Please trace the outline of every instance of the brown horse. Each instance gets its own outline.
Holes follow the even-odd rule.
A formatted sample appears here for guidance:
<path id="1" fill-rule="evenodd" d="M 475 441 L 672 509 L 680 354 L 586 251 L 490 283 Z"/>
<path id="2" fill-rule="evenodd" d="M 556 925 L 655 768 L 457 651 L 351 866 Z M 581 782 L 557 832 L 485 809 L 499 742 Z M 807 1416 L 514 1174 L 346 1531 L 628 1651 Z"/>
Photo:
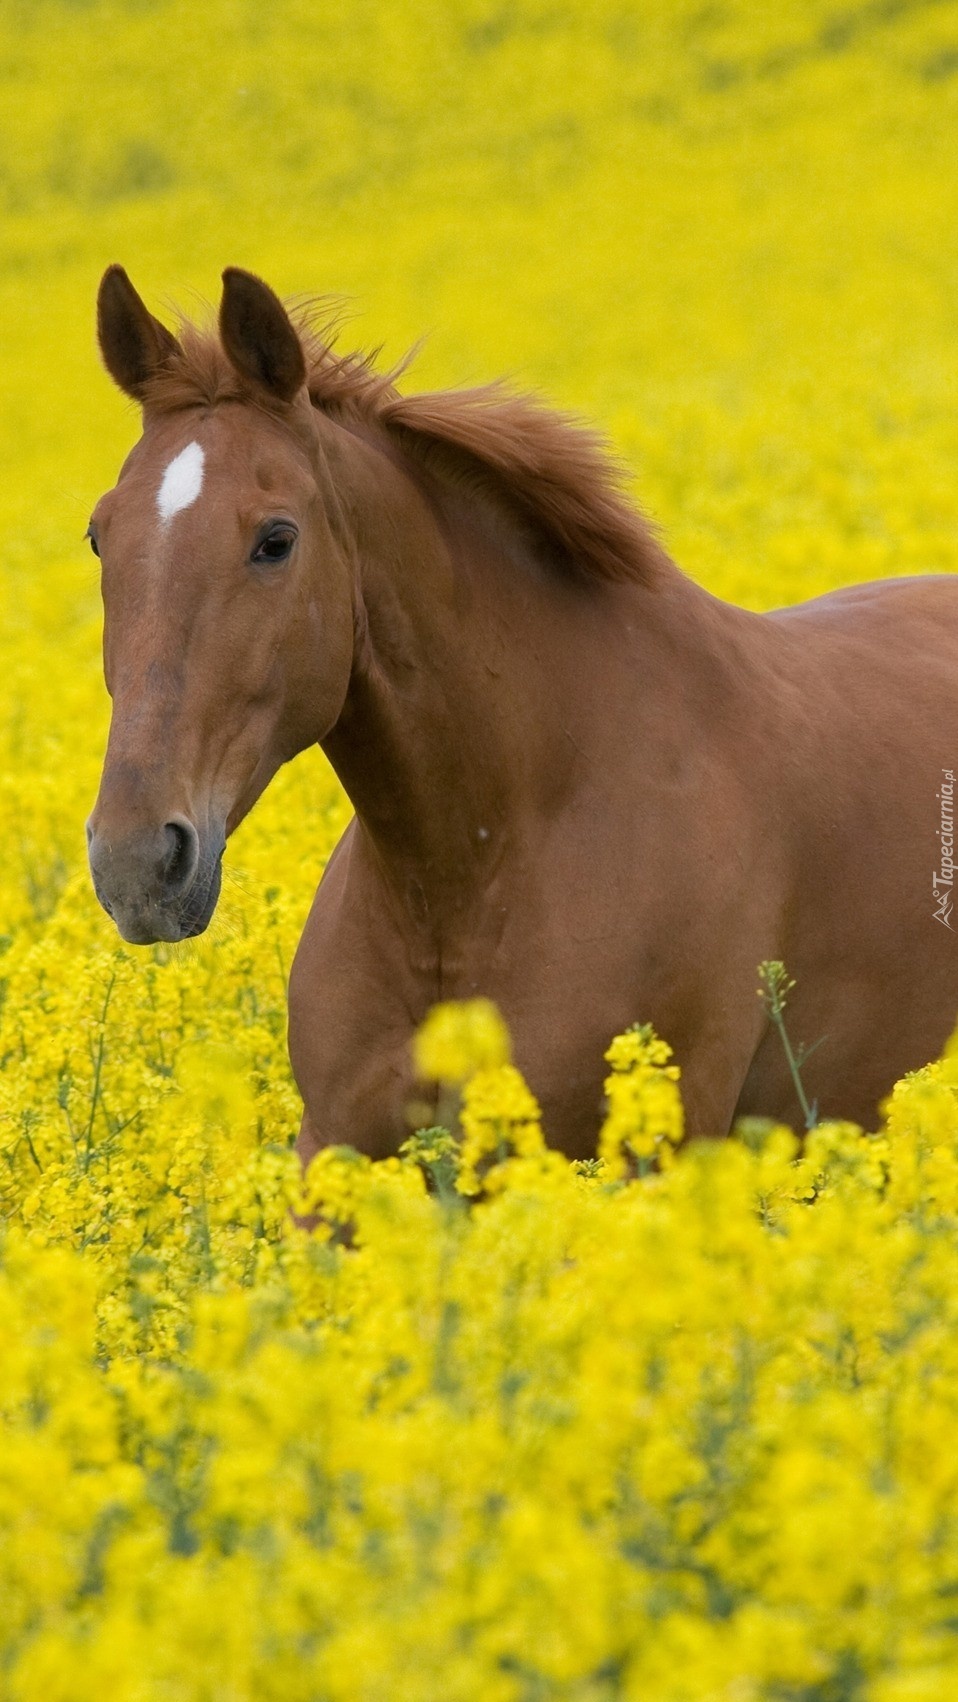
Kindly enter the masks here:
<path id="1" fill-rule="evenodd" d="M 572 1155 L 593 1151 L 608 1037 L 635 1020 L 652 1021 L 680 1059 L 689 1132 L 724 1134 L 738 1113 L 796 1117 L 793 1085 L 756 993 L 758 962 L 783 957 L 798 984 L 790 1011 L 794 1034 L 822 1042 L 806 1066 L 807 1088 L 822 1112 L 868 1121 L 895 1078 L 936 1054 L 958 1012 L 958 939 L 951 930 L 952 772 L 958 760 L 958 580 L 938 576 L 863 586 L 762 616 L 720 602 L 681 574 L 628 503 L 595 437 L 545 409 L 497 389 L 407 397 L 358 357 L 341 357 L 292 320 L 267 286 L 239 269 L 225 272 L 218 338 L 186 327 L 177 339 L 151 316 L 119 266 L 101 283 L 98 334 L 108 372 L 143 408 L 143 434 L 89 525 L 103 568 L 105 674 L 114 707 L 102 783 L 88 832 L 95 889 L 126 940 L 140 944 L 201 933 L 216 906 L 224 842 L 281 764 L 314 741 L 326 751 L 357 811 L 324 876 L 297 954 L 290 985 L 290 1054 L 306 1108 L 300 1152 L 343 1141 L 383 1155 L 404 1135 L 412 1032 L 434 1001 L 486 994 L 500 1005 L 553 1140 Z"/>

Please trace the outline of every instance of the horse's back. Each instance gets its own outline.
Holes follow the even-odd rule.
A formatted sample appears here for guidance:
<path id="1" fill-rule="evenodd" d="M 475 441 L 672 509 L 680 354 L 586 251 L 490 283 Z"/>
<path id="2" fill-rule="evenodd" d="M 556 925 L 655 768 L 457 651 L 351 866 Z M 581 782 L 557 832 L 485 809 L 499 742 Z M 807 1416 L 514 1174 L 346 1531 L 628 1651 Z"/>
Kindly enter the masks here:
<path id="1" fill-rule="evenodd" d="M 772 612 L 765 618 L 778 641 L 784 670 L 804 694 L 808 718 L 815 723 L 825 711 L 831 736 L 840 738 L 843 729 L 859 748 L 867 748 L 871 739 L 880 737 L 894 745 L 913 742 L 923 727 L 935 727 L 938 735 L 958 739 L 958 575 L 929 575 L 870 582 L 829 593 L 805 603 Z M 947 755 L 958 761 L 958 749 L 951 747 Z"/>
<path id="2" fill-rule="evenodd" d="M 843 587 L 810 600 L 770 611 L 768 619 L 796 636 L 802 631 L 852 640 L 884 641 L 892 631 L 902 636 L 932 627 L 938 649 L 958 644 L 958 573 L 914 576 L 902 576 Z"/>

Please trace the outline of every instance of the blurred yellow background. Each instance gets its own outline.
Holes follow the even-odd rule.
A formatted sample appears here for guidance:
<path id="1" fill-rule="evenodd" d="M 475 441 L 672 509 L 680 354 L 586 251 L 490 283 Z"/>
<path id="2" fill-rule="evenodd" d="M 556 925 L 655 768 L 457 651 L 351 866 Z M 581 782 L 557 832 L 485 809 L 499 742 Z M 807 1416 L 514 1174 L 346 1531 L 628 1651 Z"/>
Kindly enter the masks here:
<path id="1" fill-rule="evenodd" d="M 532 0 L 357 0 L 353 5 L 215 0 L 200 9 L 183 0 L 8 0 L 0 26 L 2 49 L 2 443 L 10 570 L 37 571 L 34 550 L 65 552 L 134 429 L 98 368 L 92 336 L 92 296 L 105 263 L 120 259 L 153 305 L 215 300 L 224 263 L 259 269 L 282 292 L 343 293 L 355 304 L 357 338 L 394 354 L 426 334 L 418 372 L 427 385 L 471 382 L 504 371 L 601 420 L 635 467 L 636 488 L 691 571 L 755 603 L 877 570 L 951 564 L 958 227 L 958 9 L 952 4 L 726 4 Z"/>

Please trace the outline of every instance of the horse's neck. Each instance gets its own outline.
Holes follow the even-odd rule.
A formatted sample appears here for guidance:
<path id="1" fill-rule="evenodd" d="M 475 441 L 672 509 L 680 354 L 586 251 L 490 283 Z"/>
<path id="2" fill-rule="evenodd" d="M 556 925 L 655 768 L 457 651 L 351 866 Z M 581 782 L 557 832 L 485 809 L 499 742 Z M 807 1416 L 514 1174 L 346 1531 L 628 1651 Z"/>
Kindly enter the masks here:
<path id="1" fill-rule="evenodd" d="M 634 679 L 636 634 L 641 625 L 642 591 L 573 583 L 550 570 L 506 510 L 479 492 L 439 483 L 399 451 L 366 443 L 352 456 L 348 501 L 358 568 L 358 648 L 344 712 L 324 746 L 390 879 L 426 894 L 431 911 L 463 911 L 504 855 L 535 847 L 536 823 L 554 815 L 582 777 L 582 746 L 596 717 L 609 717 L 609 671 Z M 672 593 L 645 592 L 664 611 L 685 585 L 676 569 Z M 635 614 L 626 659 L 620 618 L 623 604 Z"/>
<path id="2" fill-rule="evenodd" d="M 437 506 L 415 471 L 377 446 L 357 445 L 346 503 L 358 566 L 356 656 L 344 711 L 324 745 L 385 868 L 405 885 L 411 880 L 444 888 L 451 903 L 453 889 L 476 878 L 514 822 L 517 799 L 537 741 L 533 654 L 520 666 L 530 615 L 514 592 L 499 608 L 482 559 L 482 529 L 460 529 L 458 513 Z"/>

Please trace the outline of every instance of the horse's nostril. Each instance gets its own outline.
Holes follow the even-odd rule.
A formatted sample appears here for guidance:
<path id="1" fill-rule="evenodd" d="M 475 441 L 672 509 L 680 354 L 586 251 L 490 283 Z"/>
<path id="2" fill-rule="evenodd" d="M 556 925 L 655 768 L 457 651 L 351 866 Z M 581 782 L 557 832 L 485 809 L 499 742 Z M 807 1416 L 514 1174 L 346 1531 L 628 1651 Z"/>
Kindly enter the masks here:
<path id="1" fill-rule="evenodd" d="M 165 824 L 167 850 L 163 865 L 163 873 L 168 892 L 181 893 L 191 884 L 196 872 L 199 858 L 199 844 L 197 832 L 190 822 L 184 818 L 178 818 Z"/>

